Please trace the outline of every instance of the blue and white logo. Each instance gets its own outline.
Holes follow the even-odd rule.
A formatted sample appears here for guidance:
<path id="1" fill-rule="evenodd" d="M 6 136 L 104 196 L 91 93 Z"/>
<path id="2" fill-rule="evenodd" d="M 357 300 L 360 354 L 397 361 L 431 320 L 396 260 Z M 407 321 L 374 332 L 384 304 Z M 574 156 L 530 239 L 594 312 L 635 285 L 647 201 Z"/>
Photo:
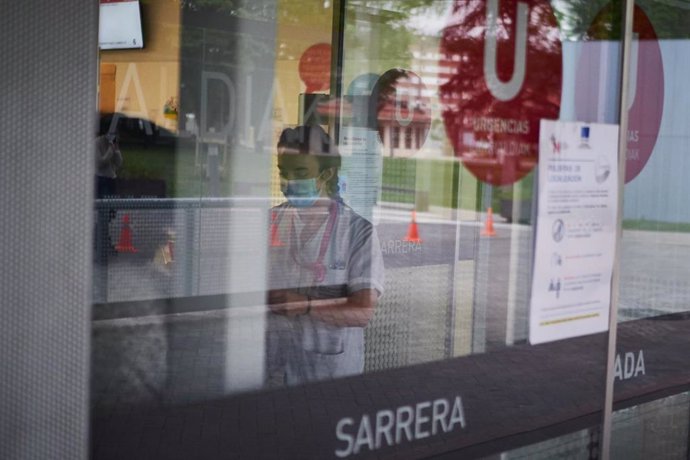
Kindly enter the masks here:
<path id="1" fill-rule="evenodd" d="M 580 130 L 580 148 L 590 148 L 589 144 L 590 134 L 590 127 L 588 126 L 582 126 Z"/>

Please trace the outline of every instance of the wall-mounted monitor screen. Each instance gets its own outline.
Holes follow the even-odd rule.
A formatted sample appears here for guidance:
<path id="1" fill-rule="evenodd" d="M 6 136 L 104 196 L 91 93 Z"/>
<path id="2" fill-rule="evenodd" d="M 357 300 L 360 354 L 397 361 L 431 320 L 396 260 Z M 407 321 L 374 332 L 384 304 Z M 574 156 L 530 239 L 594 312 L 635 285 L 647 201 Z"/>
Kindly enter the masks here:
<path id="1" fill-rule="evenodd" d="M 143 41 L 140 10 L 139 0 L 100 0 L 99 44 L 99 48 L 103 50 L 110 49 L 122 49 L 143 48 Z"/>

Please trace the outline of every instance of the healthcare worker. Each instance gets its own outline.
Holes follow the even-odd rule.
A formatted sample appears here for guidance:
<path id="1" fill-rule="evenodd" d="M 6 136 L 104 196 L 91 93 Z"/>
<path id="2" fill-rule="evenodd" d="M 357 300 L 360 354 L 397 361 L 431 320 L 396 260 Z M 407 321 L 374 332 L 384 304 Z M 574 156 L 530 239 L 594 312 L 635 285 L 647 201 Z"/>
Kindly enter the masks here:
<path id="1" fill-rule="evenodd" d="M 363 373 L 364 365 L 364 328 L 372 318 L 377 301 L 383 292 L 384 276 L 382 255 L 375 229 L 371 223 L 354 212 L 339 196 L 338 173 L 341 162 L 337 147 L 320 126 L 297 126 L 283 131 L 278 142 L 278 163 L 282 191 L 288 201 L 273 209 L 273 232 L 278 243 L 270 246 L 270 274 L 268 302 L 273 320 L 269 317 L 268 356 L 269 372 L 281 372 L 285 383 L 290 385 Z"/>

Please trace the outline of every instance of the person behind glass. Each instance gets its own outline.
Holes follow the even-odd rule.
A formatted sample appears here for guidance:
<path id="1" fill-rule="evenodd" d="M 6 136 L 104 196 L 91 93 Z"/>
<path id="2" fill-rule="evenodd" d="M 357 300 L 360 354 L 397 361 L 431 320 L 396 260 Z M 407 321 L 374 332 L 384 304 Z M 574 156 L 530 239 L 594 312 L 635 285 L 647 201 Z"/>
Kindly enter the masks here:
<path id="1" fill-rule="evenodd" d="M 114 198 L 116 194 L 116 185 L 117 170 L 123 165 L 123 158 L 120 150 L 115 132 L 111 127 L 111 123 L 106 119 L 101 119 L 95 149 L 95 186 L 97 199 Z M 98 212 L 94 239 L 95 247 L 94 255 L 99 262 L 106 262 L 107 254 L 113 255 L 117 253 L 109 232 L 109 225 L 116 215 L 116 211 L 111 208 L 100 207 Z"/>
<path id="2" fill-rule="evenodd" d="M 353 211 L 339 196 L 338 171 L 341 163 L 337 147 L 320 126 L 299 126 L 283 131 L 278 142 L 278 167 L 280 172 L 281 190 L 288 201 L 273 209 L 273 232 L 275 240 L 270 247 L 270 288 L 268 300 L 271 313 L 282 316 L 282 335 L 277 329 L 274 336 L 269 336 L 269 366 L 279 361 L 284 368 L 284 383 L 295 384 L 362 373 L 364 366 L 364 328 L 372 318 L 376 304 L 383 292 L 384 272 L 379 242 L 373 225 Z"/>
<path id="3" fill-rule="evenodd" d="M 114 131 L 109 129 L 110 124 L 102 119 L 98 137 L 96 140 L 95 160 L 96 176 L 96 194 L 97 198 L 112 198 L 115 194 L 115 180 L 117 176 L 117 170 L 122 166 L 123 162 L 122 154 L 119 148 L 117 137 Z"/>

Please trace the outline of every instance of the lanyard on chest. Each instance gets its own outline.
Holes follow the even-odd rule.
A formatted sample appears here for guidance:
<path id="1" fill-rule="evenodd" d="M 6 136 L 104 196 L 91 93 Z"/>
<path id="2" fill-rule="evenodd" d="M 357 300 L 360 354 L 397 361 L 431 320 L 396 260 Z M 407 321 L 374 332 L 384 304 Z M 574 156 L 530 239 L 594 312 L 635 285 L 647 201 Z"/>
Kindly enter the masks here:
<path id="1" fill-rule="evenodd" d="M 326 272 L 326 268 L 323 262 L 330 242 L 337 219 L 338 207 L 336 202 L 332 201 L 329 207 L 329 215 L 325 230 L 320 243 L 317 259 L 312 263 L 306 263 L 300 262 L 295 244 L 291 244 L 290 251 L 292 258 L 296 263 L 303 267 L 312 271 L 314 276 L 313 283 L 321 283 L 325 278 Z M 294 220 L 291 220 L 291 234 L 290 238 L 293 243 L 297 241 L 294 225 Z"/>

